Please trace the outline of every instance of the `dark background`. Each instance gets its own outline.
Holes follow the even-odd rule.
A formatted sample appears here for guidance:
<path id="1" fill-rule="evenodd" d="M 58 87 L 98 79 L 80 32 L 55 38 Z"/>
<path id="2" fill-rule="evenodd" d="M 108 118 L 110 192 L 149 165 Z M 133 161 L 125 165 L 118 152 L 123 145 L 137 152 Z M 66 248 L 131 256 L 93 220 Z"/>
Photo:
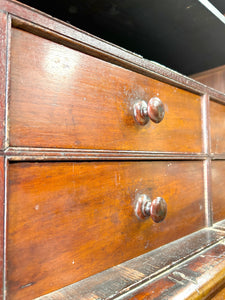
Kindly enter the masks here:
<path id="1" fill-rule="evenodd" d="M 23 0 L 20 1 L 67 22 L 77 27 L 104 39 L 137 53 L 150 60 L 156 61 L 164 65 L 182 73 L 188 75 L 196 73 L 225 64 L 225 25 L 197 0 L 61 0 L 50 1 L 42 0 Z M 225 0 L 211 0 L 212 4 L 219 9 L 222 14 L 225 14 Z"/>

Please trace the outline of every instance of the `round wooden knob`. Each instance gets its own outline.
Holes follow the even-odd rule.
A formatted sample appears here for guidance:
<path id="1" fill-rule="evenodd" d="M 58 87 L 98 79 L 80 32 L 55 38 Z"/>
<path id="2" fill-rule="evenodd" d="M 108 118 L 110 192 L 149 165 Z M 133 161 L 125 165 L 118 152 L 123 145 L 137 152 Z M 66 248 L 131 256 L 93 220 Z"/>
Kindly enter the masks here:
<path id="1" fill-rule="evenodd" d="M 135 212 L 138 218 L 143 219 L 150 217 L 151 217 L 154 222 L 157 223 L 161 222 L 165 219 L 167 212 L 167 206 L 166 201 L 161 197 L 159 197 L 155 198 L 152 202 L 151 200 L 147 195 L 143 194 L 138 197 L 138 198 L 135 210 Z"/>
<path id="2" fill-rule="evenodd" d="M 158 197 L 154 199 L 151 204 L 150 213 L 152 220 L 156 223 L 158 223 L 164 220 L 166 216 L 167 210 L 167 205 L 165 200 L 161 197 Z"/>
<path id="3" fill-rule="evenodd" d="M 157 123 L 161 122 L 163 119 L 165 114 L 165 110 L 163 102 L 157 97 L 154 97 L 149 100 L 148 105 L 144 100 L 140 100 L 135 103 L 133 108 L 134 112 L 134 117 L 137 123 L 141 125 L 143 125 L 147 124 L 150 119 L 154 122 Z"/>
<path id="4" fill-rule="evenodd" d="M 148 115 L 151 120 L 156 123 L 158 123 L 162 121 L 164 117 L 165 113 L 165 110 L 163 102 L 157 97 L 154 97 L 150 99 L 148 103 Z"/>

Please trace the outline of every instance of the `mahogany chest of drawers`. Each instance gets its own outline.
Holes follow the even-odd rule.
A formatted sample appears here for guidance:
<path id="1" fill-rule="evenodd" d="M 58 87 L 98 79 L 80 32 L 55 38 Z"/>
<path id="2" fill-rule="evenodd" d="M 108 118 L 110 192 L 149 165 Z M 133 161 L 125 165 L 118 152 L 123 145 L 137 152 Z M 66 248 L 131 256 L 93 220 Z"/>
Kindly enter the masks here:
<path id="1" fill-rule="evenodd" d="M 108 43 L 14 1 L 0 0 L 0 74 L 0 143 L 1 147 L 0 168 L 0 199 L 1 299 L 8 299 L 138 299 L 168 299 L 175 292 L 183 299 L 189 298 L 182 290 L 193 281 L 185 273 L 195 262 L 216 252 L 213 259 L 198 263 L 206 268 L 195 270 L 198 294 L 208 296 L 223 284 L 223 276 L 217 275 L 223 271 L 224 239 L 225 235 L 223 220 L 225 216 L 223 175 L 225 171 L 225 95 L 168 69 Z M 214 284 L 209 285 L 205 275 L 210 269 Z M 185 267 L 179 264 L 187 258 L 193 258 Z M 181 280 L 175 279 L 170 276 L 181 276 Z M 222 259 L 218 268 L 218 257 Z M 178 269 L 170 271 L 176 264 Z"/>

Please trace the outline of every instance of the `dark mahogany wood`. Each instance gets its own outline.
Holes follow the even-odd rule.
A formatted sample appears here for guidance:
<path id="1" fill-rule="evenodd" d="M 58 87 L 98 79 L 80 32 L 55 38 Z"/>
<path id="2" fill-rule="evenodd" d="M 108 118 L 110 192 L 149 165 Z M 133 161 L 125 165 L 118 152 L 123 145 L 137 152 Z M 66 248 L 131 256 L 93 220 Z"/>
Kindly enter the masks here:
<path id="1" fill-rule="evenodd" d="M 142 284 L 146 284 L 152 279 L 171 268 L 177 266 L 182 262 L 206 248 L 224 238 L 225 233 L 217 230 L 215 231 L 211 229 L 203 229 L 186 237 L 145 254 L 107 270 L 74 284 L 39 298 L 41 300 L 52 300 L 73 299 L 81 299 L 85 300 L 96 299 L 110 299 L 114 297 L 120 299 L 122 299 L 123 295 Z M 161 288 L 164 289 L 163 285 Z"/>
<path id="2" fill-rule="evenodd" d="M 204 227 L 204 195 L 202 162 L 175 162 L 169 161 L 157 162 L 123 162 L 55 163 L 13 163 L 9 165 L 7 255 L 8 260 L 7 281 L 8 294 L 13 299 L 30 299 L 62 287 L 118 264 Z M 167 202 L 168 212 L 164 221 L 158 224 L 150 220 L 140 221 L 135 214 L 135 200 L 138 193 L 147 193 L 153 199 L 158 196 L 162 196 Z"/>
<path id="3" fill-rule="evenodd" d="M 157 223 L 161 222 L 165 219 L 167 212 L 167 204 L 165 200 L 161 197 L 157 197 L 152 201 L 150 209 L 150 214 L 153 221 Z"/>
<path id="4" fill-rule="evenodd" d="M 201 102 L 199 96 L 146 77 L 52 42 L 21 30 L 13 29 L 12 38 L 9 118 L 10 122 L 10 146 L 46 147 L 96 149 L 164 151 L 202 152 Z M 159 96 L 164 103 L 166 112 L 163 121 L 158 124 L 151 123 L 144 126 L 137 125 L 133 116 L 133 104 L 138 99 L 148 100 L 154 96 Z"/>
<path id="5" fill-rule="evenodd" d="M 206 85 L 224 93 L 225 93 L 225 65 L 223 65 L 203 72 L 191 75 L 191 79 L 192 78 Z"/>
<path id="6" fill-rule="evenodd" d="M 165 108 L 163 102 L 157 97 L 152 97 L 148 102 L 148 103 L 143 100 L 139 100 L 134 103 L 133 108 L 133 113 L 135 120 L 138 124 L 143 126 L 147 124 L 149 121 L 153 121 L 154 123 L 158 123 L 162 121 L 164 117 L 165 113 Z"/>
<path id="7" fill-rule="evenodd" d="M 157 197 L 153 200 L 151 200 L 146 194 L 142 194 L 137 197 L 137 198 L 135 206 L 135 212 L 136 216 L 140 219 L 145 219 L 151 217 L 152 220 L 156 223 L 162 222 L 165 219 L 167 211 L 167 205 L 165 200 L 161 197 Z"/>
<path id="8" fill-rule="evenodd" d="M 222 178 L 224 178 L 225 170 L 225 160 L 219 160 L 215 161 L 212 161 L 212 201 L 213 219 L 214 223 L 222 220 L 225 219 L 225 207 L 224 203 L 225 199 L 225 186 L 223 181 Z"/>
<path id="9" fill-rule="evenodd" d="M 212 101 L 210 103 L 210 118 L 211 138 L 211 152 L 217 154 L 225 153 L 225 105 Z"/>
<path id="10" fill-rule="evenodd" d="M 45 299 L 108 299 L 122 295 L 129 298 L 137 292 L 146 298 L 151 291 L 137 288 L 171 268 L 223 238 L 225 226 L 222 222 L 215 224 L 214 228 L 192 233 L 211 224 L 211 198 L 214 202 L 214 222 L 224 219 L 222 179 L 225 171 L 223 161 L 212 161 L 212 178 L 213 197 L 211 197 L 211 159 L 225 159 L 224 129 L 225 95 L 171 70 L 88 34 L 65 23 L 11 0 L 0 0 L 0 155 L 0 298 L 28 300 L 62 288 Z M 166 218 L 156 225 L 151 219 L 139 220 L 135 214 L 136 195 L 145 193 L 152 199 L 163 196 L 168 206 Z M 165 118 L 158 124 L 150 123 L 140 127 L 133 118 L 133 104 L 140 99 L 147 103 L 151 97 L 158 97 L 164 102 Z M 206 268 L 210 275 L 202 290 L 210 293 L 206 286 L 213 289 L 224 280 L 223 253 L 219 251 L 209 253 L 207 260 L 196 260 L 203 267 L 194 269 L 199 275 L 203 274 L 208 263 L 214 264 L 215 269 Z M 182 294 L 183 290 L 171 281 L 168 287 L 168 295 L 172 294 L 171 288 Z M 161 291 L 156 289 L 159 295 L 164 293 L 166 287 L 159 278 L 158 285 Z M 166 244 L 191 233 L 191 237 L 172 242 L 173 246 Z M 221 102 L 210 102 L 210 127 L 208 117 L 209 99 Z M 188 276 L 189 265 L 181 273 Z M 134 294 L 125 294 L 135 288 Z M 7 164 L 9 158 L 9 170 L 4 169 Z"/>
<path id="11" fill-rule="evenodd" d="M 156 97 L 154 97 L 150 99 L 148 103 L 148 107 L 147 109 L 150 120 L 156 123 L 158 123 L 162 121 L 164 117 L 165 113 L 165 107 L 163 103 L 160 98 Z"/>

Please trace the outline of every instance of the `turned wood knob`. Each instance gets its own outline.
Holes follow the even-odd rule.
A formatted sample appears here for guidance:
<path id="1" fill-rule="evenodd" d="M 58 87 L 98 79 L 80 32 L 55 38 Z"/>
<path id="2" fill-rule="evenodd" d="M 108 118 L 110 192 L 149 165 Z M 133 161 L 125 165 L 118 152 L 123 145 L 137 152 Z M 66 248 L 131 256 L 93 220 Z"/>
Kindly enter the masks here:
<path id="1" fill-rule="evenodd" d="M 149 100 L 148 105 L 144 100 L 140 100 L 135 103 L 133 108 L 134 110 L 134 117 L 137 123 L 141 125 L 143 125 L 147 124 L 149 120 L 151 120 L 156 123 L 158 123 L 162 121 L 164 117 L 165 113 L 165 110 L 163 102 L 157 97 L 154 97 Z"/>
<path id="2" fill-rule="evenodd" d="M 136 206 L 135 211 L 137 217 L 141 219 L 145 219 L 146 218 L 151 217 L 154 222 L 157 223 L 161 222 L 165 219 L 167 211 L 167 206 L 166 201 L 161 197 L 159 197 L 155 198 L 152 202 L 151 200 L 147 195 L 143 194 L 138 197 Z"/>

